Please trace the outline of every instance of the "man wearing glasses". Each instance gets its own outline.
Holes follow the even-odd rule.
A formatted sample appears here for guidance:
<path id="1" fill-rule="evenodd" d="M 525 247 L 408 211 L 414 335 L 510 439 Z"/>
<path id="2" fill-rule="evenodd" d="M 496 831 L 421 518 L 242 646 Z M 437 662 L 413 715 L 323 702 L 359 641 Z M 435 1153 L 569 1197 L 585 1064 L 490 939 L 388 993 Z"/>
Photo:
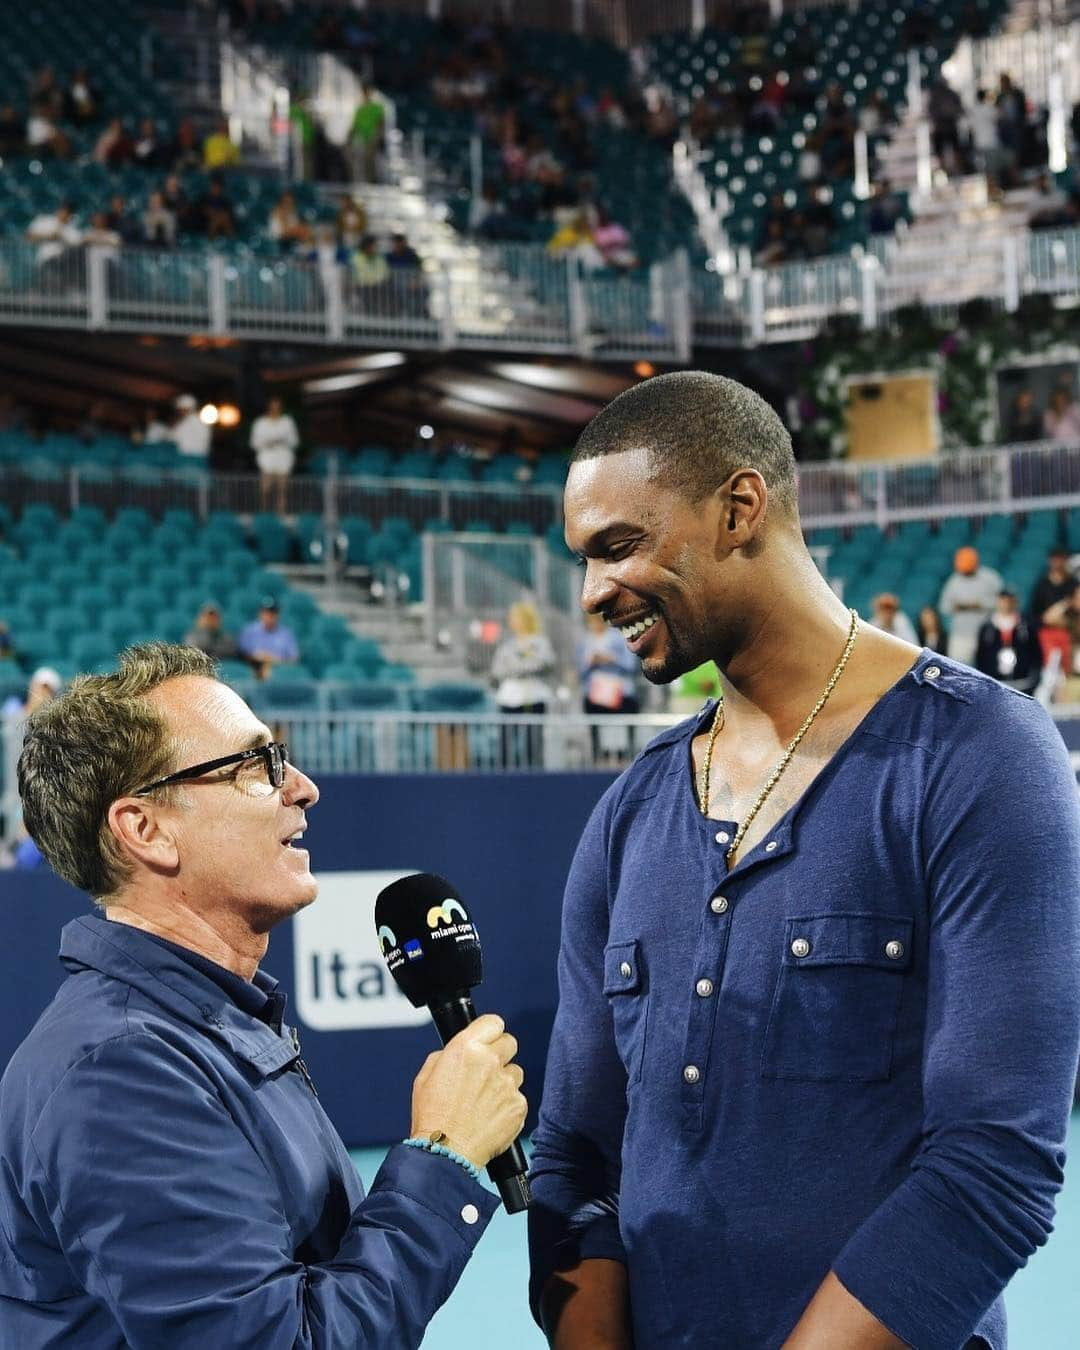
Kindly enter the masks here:
<path id="1" fill-rule="evenodd" d="M 274 980 L 259 970 L 271 928 L 314 900 L 317 887 L 300 841 L 319 792 L 239 697 L 216 679 L 213 660 L 193 649 L 154 643 L 126 651 L 117 674 L 81 679 L 29 721 L 18 778 L 27 829 L 57 873 L 93 896 L 103 915 L 78 917 L 63 930 L 60 955 L 69 977 L 6 1069 L 0 1088 L 0 1344 L 25 1350 L 56 1345 L 217 1349 L 418 1345 L 430 1318 L 452 1289 L 496 1204 L 475 1173 L 517 1136 L 526 1113 L 514 1043 L 497 1017 L 484 1016 L 424 1064 L 413 1088 L 412 1146 L 392 1148 L 366 1197 L 342 1142 L 320 1106 Z M 435 1138 L 455 1157 L 433 1154 Z"/>

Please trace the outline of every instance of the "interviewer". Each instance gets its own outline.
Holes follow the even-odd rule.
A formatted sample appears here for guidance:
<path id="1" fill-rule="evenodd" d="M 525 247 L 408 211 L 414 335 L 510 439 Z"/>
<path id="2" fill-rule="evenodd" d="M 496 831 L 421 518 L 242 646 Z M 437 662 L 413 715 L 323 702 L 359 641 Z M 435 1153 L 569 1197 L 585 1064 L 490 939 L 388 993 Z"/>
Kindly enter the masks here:
<path id="1" fill-rule="evenodd" d="M 18 776 L 26 826 L 54 870 L 95 898 L 104 915 L 79 917 L 64 929 L 60 953 L 69 977 L 5 1071 L 0 1092 L 0 1346 L 213 1350 L 415 1346 L 460 1275 L 497 1202 L 474 1174 L 515 1139 L 526 1116 L 515 1042 L 496 1017 L 483 1017 L 425 1063 L 414 1084 L 410 1144 L 392 1147 L 366 1197 L 344 1146 L 318 1102 L 274 981 L 258 969 L 272 927 L 313 901 L 317 887 L 297 838 L 319 793 L 240 698 L 216 679 L 213 661 L 191 648 L 151 644 L 125 652 L 118 674 L 81 679 L 29 722 Z"/>

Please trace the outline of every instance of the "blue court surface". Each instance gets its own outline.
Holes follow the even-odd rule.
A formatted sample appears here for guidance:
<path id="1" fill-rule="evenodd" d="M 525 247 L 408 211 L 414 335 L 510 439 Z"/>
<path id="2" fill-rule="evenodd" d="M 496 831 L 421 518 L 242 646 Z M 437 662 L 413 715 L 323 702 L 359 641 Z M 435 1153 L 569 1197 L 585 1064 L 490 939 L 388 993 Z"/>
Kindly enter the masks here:
<path id="1" fill-rule="evenodd" d="M 452 1297 L 435 1318 L 423 1343 L 425 1350 L 542 1350 L 546 1344 L 526 1308 L 527 1263 L 524 1218 L 498 1211 Z M 1011 1283 L 1007 1292 L 1010 1350 L 1075 1350 L 1080 1344 L 1080 1110 L 1071 1119 L 1067 1184 L 1059 1199 L 1055 1230 L 1049 1241 Z M 369 1183 L 383 1157 L 380 1150 L 369 1149 L 353 1155 L 365 1184 Z"/>

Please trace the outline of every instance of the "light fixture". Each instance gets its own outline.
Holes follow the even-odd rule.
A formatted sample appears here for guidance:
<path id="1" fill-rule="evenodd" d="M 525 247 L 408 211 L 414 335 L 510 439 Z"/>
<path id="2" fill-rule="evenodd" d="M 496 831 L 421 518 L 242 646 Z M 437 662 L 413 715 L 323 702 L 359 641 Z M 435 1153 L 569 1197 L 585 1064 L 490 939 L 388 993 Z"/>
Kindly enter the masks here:
<path id="1" fill-rule="evenodd" d="M 424 424 L 419 427 L 418 432 L 419 437 L 424 440 L 429 440 L 433 438 L 435 434 L 434 428 L 429 424 Z"/>
<path id="2" fill-rule="evenodd" d="M 654 364 L 648 361 L 640 360 L 634 364 L 633 368 L 635 375 L 642 379 L 650 378 L 656 374 L 656 368 Z"/>
<path id="3" fill-rule="evenodd" d="M 230 404 L 222 404 L 218 410 L 218 424 L 223 427 L 230 428 L 237 426 L 240 422 L 241 418 L 240 410 L 236 405 Z"/>
<path id="4" fill-rule="evenodd" d="M 199 417 L 201 422 L 208 426 L 212 426 L 218 423 L 219 419 L 219 410 L 217 406 L 211 403 L 207 403 L 200 408 Z"/>

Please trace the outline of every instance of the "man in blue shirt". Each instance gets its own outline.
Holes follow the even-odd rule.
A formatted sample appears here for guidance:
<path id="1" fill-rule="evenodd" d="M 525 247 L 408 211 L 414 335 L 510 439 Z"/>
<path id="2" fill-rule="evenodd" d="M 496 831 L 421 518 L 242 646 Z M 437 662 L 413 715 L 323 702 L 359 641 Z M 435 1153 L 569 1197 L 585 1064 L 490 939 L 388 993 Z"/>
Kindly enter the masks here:
<path id="1" fill-rule="evenodd" d="M 603 797 L 583 834 L 567 885 L 559 969 L 560 993 L 532 1169 L 532 1307 L 556 1350 L 723 1346 L 724 1350 L 933 1350 L 1006 1345 L 1002 1289 L 1050 1231 L 1080 1038 L 1080 831 L 1075 780 L 1059 735 L 1038 704 L 968 669 L 858 622 L 819 575 L 800 534 L 790 439 L 773 411 L 747 389 L 716 376 L 687 372 L 651 379 L 618 398 L 591 422 L 579 442 L 565 492 L 566 541 L 585 563 L 582 604 L 621 631 L 651 682 L 667 682 L 712 657 L 723 674 L 723 698 L 657 738 Z"/>
<path id="2" fill-rule="evenodd" d="M 242 629 L 238 642 L 239 651 L 260 670 L 261 677 L 265 678 L 271 666 L 278 664 L 295 664 L 299 659 L 299 647 L 293 630 L 280 622 L 279 604 L 275 596 L 269 595 L 262 599 L 257 618 Z"/>
<path id="3" fill-rule="evenodd" d="M 25 1350 L 63 1345 L 93 1350 L 168 1346 L 170 1350 L 317 1350 L 360 1345 L 386 1350 L 418 1346 L 431 1316 L 448 1297 L 496 1205 L 476 1172 L 515 1138 L 526 1114 L 514 1043 L 497 1017 L 484 1016 L 426 1061 L 414 1085 L 411 1139 L 391 1149 L 367 1196 L 315 1092 L 274 980 L 259 970 L 271 928 L 314 900 L 317 886 L 299 842 L 319 792 L 238 696 L 214 677 L 214 661 L 191 648 L 149 643 L 124 653 L 117 674 L 79 680 L 30 720 L 18 771 L 25 823 L 55 871 L 96 898 L 105 916 L 76 918 L 62 933 L 61 956 L 69 977 L 10 1063 L 0 1083 L 0 1345 Z"/>

